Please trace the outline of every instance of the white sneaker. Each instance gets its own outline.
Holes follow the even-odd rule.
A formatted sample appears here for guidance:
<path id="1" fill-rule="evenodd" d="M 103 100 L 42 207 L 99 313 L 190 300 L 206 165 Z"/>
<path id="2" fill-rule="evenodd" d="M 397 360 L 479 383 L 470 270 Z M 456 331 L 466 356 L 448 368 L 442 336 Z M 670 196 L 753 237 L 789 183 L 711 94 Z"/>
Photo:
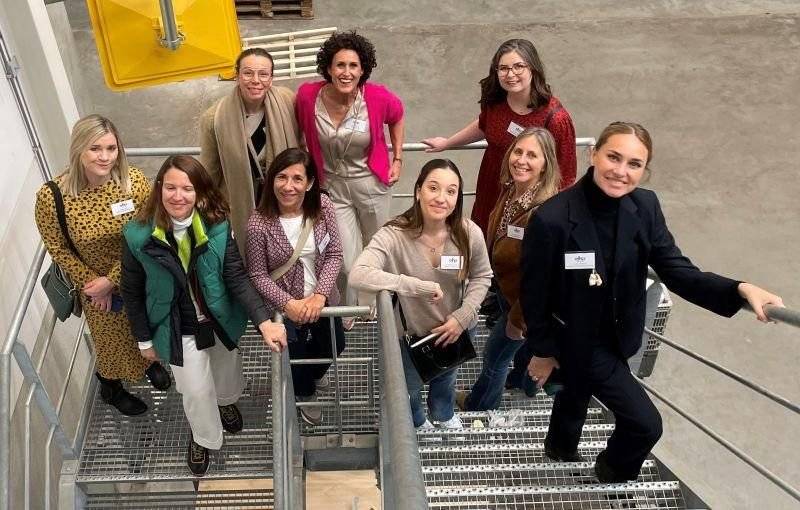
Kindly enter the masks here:
<path id="1" fill-rule="evenodd" d="M 439 427 L 447 429 L 459 429 L 463 428 L 462 421 L 458 415 L 454 414 L 451 419 L 443 422 L 439 422 Z"/>
<path id="2" fill-rule="evenodd" d="M 420 426 L 415 428 L 417 431 L 424 430 L 430 430 L 435 428 L 433 424 L 426 418 L 425 422 L 421 425 Z"/>
<path id="3" fill-rule="evenodd" d="M 322 390 L 322 391 L 326 390 L 330 388 L 330 380 L 327 373 L 326 373 L 319 379 L 315 379 L 315 384 L 316 390 Z"/>

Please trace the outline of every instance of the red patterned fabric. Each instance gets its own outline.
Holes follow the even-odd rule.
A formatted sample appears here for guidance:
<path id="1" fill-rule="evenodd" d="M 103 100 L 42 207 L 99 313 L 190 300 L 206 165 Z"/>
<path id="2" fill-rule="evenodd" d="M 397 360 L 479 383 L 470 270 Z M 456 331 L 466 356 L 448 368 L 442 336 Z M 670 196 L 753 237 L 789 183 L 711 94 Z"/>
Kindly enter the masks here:
<path id="1" fill-rule="evenodd" d="M 574 183 L 577 170 L 577 163 L 574 127 L 570 115 L 557 98 L 551 97 L 550 102 L 545 106 L 525 115 L 519 115 L 512 110 L 506 101 L 482 109 L 479 118 L 479 127 L 485 135 L 488 145 L 483 157 L 477 179 L 475 202 L 473 206 L 471 218 L 478 224 L 485 234 L 490 214 L 501 192 L 499 178 L 503 155 L 515 138 L 507 131 L 511 121 L 524 128 L 534 126 L 545 127 L 550 131 L 556 141 L 556 154 L 562 178 L 561 190 Z M 547 126 L 543 126 L 551 110 L 556 110 Z"/>
<path id="2" fill-rule="evenodd" d="M 278 218 L 269 219 L 254 210 L 249 219 L 247 229 L 247 263 L 251 280 L 269 307 L 283 311 L 289 299 L 304 299 L 304 272 L 302 264 L 299 259 L 276 283 L 270 279 L 269 273 L 287 262 L 291 256 L 293 249 Z M 315 274 L 318 281 L 315 292 L 326 296 L 328 305 L 333 306 L 337 305 L 340 299 L 336 284 L 336 280 L 342 265 L 342 248 L 333 203 L 324 192 L 321 197 L 322 213 L 313 228 L 317 252 L 315 263 Z M 320 254 L 320 245 L 328 233 L 331 239 Z"/>

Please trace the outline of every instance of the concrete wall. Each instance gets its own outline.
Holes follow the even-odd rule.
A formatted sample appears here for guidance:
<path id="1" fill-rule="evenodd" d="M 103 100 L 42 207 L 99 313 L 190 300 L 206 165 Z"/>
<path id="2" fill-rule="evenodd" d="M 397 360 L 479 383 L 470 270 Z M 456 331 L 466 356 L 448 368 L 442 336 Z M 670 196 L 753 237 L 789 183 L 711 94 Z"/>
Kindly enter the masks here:
<path id="1" fill-rule="evenodd" d="M 406 101 L 408 141 L 452 133 L 477 115 L 478 80 L 485 75 L 492 53 L 503 40 L 516 36 L 534 40 L 547 66 L 549 81 L 574 118 L 578 136 L 596 136 L 608 122 L 620 119 L 637 120 L 650 129 L 655 141 L 654 174 L 649 186 L 659 193 L 669 224 L 680 245 L 698 265 L 773 288 L 795 309 L 800 308 L 800 261 L 793 252 L 800 246 L 800 187 L 793 167 L 800 158 L 800 136 L 795 123 L 800 116 L 799 6 L 796 1 L 661 1 L 601 0 L 593 2 L 508 0 L 418 1 L 413 3 L 316 0 L 312 21 L 248 21 L 241 24 L 243 36 L 331 26 L 358 29 L 374 41 L 380 63 L 373 76 L 393 88 Z M 799 419 L 665 347 L 652 380 L 654 385 L 794 485 L 800 487 L 800 450 L 793 445 Z M 86 108 L 114 117 L 130 146 L 195 145 L 197 115 L 231 86 L 211 78 L 123 93 L 110 93 L 103 84 L 83 2 L 66 0 L 76 47 L 75 72 L 81 74 L 80 95 Z M 760 326 L 744 311 L 732 320 L 721 319 L 677 299 L 668 335 L 795 401 L 800 401 L 800 357 L 796 329 L 780 325 Z M 665 408 L 666 433 L 655 453 L 715 508 L 789 508 L 795 502 Z M 468 189 L 473 189 L 480 153 L 450 154 L 465 172 Z M 399 190 L 407 191 L 424 156 L 410 154 Z M 143 160 L 138 162 L 151 171 L 161 162 Z"/>
<path id="2" fill-rule="evenodd" d="M 19 76 L 42 147 L 43 154 L 55 172 L 66 164 L 70 127 L 78 117 L 78 112 L 57 45 L 57 40 L 47 12 L 61 13 L 62 30 L 70 34 L 63 5 L 46 6 L 41 1 L 0 0 L 0 29 L 4 40 L 20 65 Z M 33 219 L 34 195 L 43 182 L 42 172 L 37 163 L 8 80 L 0 79 L 0 160 L 3 185 L 0 189 L 0 213 L 4 219 L 0 227 L 0 285 L 3 289 L 0 299 L 0 324 L 4 333 L 8 329 L 39 240 Z M 48 432 L 34 403 L 31 409 L 31 449 L 27 452 L 24 437 L 25 404 L 29 389 L 23 385 L 21 374 L 12 362 L 14 368 L 11 396 L 16 403 L 12 417 L 11 481 L 12 508 L 21 508 L 27 494 L 31 508 L 43 508 L 45 444 Z M 78 324 L 76 319 L 56 326 L 48 358 L 42 369 L 42 376 L 51 399 L 56 399 L 60 393 Z M 46 298 L 38 287 L 25 319 L 19 339 L 37 364 L 53 317 L 47 314 Z M 74 434 L 77 413 L 83 404 L 76 405 L 83 390 L 80 381 L 72 385 L 65 401 L 63 417 L 69 434 Z M 85 347 L 78 358 L 77 373 L 86 375 L 92 356 Z M 25 490 L 23 474 L 25 457 L 31 460 L 32 485 L 30 490 Z M 60 454 L 54 449 L 52 473 L 56 483 L 60 465 Z"/>

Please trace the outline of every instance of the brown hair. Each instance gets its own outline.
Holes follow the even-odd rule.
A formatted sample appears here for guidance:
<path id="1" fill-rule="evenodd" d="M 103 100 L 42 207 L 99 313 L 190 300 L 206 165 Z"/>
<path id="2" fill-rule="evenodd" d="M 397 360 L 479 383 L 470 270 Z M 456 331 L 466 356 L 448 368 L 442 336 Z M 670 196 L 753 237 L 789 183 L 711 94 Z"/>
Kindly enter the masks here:
<path id="1" fill-rule="evenodd" d="M 644 127 L 637 123 L 620 121 L 615 121 L 608 125 L 601 133 L 597 140 L 594 150 L 597 151 L 608 141 L 610 137 L 619 134 L 630 134 L 636 136 L 639 141 L 644 145 L 648 152 L 647 160 L 645 163 L 645 169 L 649 174 L 650 170 L 649 165 L 653 158 L 653 146 L 651 137 L 649 133 Z"/>
<path id="2" fill-rule="evenodd" d="M 217 188 L 206 170 L 200 162 L 192 156 L 184 155 L 172 155 L 165 160 L 155 178 L 152 190 L 147 201 L 136 216 L 136 220 L 143 224 L 151 221 L 157 226 L 167 230 L 172 230 L 172 222 L 169 215 L 163 206 L 162 191 L 164 176 L 170 169 L 174 168 L 186 173 L 196 193 L 195 209 L 206 223 L 213 225 L 226 220 L 230 211 L 227 200 Z"/>
<path id="3" fill-rule="evenodd" d="M 270 53 L 266 50 L 260 47 L 252 47 L 244 50 L 240 53 L 235 62 L 235 71 L 237 75 L 239 74 L 241 63 L 243 59 L 249 56 L 257 56 L 266 58 L 270 61 L 273 73 L 274 71 L 274 62 L 273 58 Z"/>
<path id="4" fill-rule="evenodd" d="M 335 54 L 342 50 L 351 50 L 357 53 L 363 73 L 359 80 L 358 86 L 362 86 L 369 78 L 373 69 L 378 66 L 374 47 L 370 41 L 353 30 L 345 32 L 335 32 L 324 42 L 317 54 L 316 59 L 318 73 L 322 75 L 325 80 L 330 83 L 333 80 L 328 70 L 333 62 Z"/>
<path id="5" fill-rule="evenodd" d="M 546 129 L 539 127 L 528 127 L 520 133 L 506 151 L 501 164 L 500 181 L 504 185 L 513 180 L 510 173 L 509 164 L 509 158 L 519 142 L 526 138 L 533 137 L 538 141 L 545 161 L 543 171 L 539 178 L 539 185 L 534 195 L 534 203 L 541 203 L 558 193 L 561 180 L 561 176 L 555 150 L 555 142 L 550 132 Z"/>
<path id="6" fill-rule="evenodd" d="M 320 215 L 321 209 L 321 192 L 315 164 L 313 160 L 306 151 L 296 148 L 289 148 L 278 154 L 272 162 L 265 178 L 259 203 L 257 207 L 258 212 L 270 219 L 277 218 L 280 214 L 278 200 L 274 191 L 274 180 L 280 172 L 295 164 L 302 164 L 305 169 L 306 178 L 311 182 L 311 187 L 305 194 L 302 206 L 304 220 L 309 219 L 315 224 Z"/>
<path id="7" fill-rule="evenodd" d="M 486 107 L 503 102 L 507 96 L 507 92 L 500 85 L 497 68 L 501 57 L 509 52 L 516 51 L 528 66 L 532 76 L 530 98 L 528 107 L 534 109 L 542 107 L 549 103 L 552 93 L 546 78 L 544 66 L 533 43 L 525 39 L 512 39 L 503 43 L 498 49 L 492 59 L 489 69 L 488 75 L 479 82 L 481 89 L 481 97 L 479 101 L 482 107 Z"/>
<path id="8" fill-rule="evenodd" d="M 446 223 L 450 229 L 450 237 L 460 253 L 464 258 L 464 263 L 458 276 L 463 280 L 468 276 L 471 252 L 469 237 L 462 214 L 463 206 L 463 179 L 457 166 L 450 159 L 433 159 L 425 164 L 422 168 L 414 186 L 415 195 L 420 191 L 425 180 L 432 171 L 438 169 L 450 170 L 456 174 L 459 186 L 457 200 L 453 211 L 446 219 Z M 409 209 L 389 221 L 386 225 L 414 232 L 417 237 L 421 235 L 424 222 L 419 201 L 416 197 L 414 203 Z"/>

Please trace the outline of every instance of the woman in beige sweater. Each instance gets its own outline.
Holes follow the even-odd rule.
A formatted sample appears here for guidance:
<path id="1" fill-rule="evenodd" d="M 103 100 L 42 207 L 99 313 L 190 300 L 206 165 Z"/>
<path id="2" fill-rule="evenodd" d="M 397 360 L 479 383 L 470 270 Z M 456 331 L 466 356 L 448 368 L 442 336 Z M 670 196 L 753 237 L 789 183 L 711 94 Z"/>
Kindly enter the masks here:
<path id="1" fill-rule="evenodd" d="M 414 205 L 378 231 L 356 261 L 350 275 L 349 284 L 355 288 L 374 292 L 385 289 L 397 293 L 409 333 L 422 336 L 430 332 L 441 334 L 435 344 L 445 345 L 456 341 L 465 329 L 472 330 L 476 326 L 479 307 L 487 291 L 492 274 L 482 233 L 475 223 L 462 217 L 463 181 L 455 164 L 445 159 L 435 159 L 424 165 L 416 182 Z M 444 427 L 457 428 L 462 424 L 454 412 L 456 368 L 430 380 L 428 402 L 430 417 Z M 409 357 L 404 341 L 403 363 L 415 427 L 432 427 L 425 414 L 421 393 L 423 384 Z"/>

